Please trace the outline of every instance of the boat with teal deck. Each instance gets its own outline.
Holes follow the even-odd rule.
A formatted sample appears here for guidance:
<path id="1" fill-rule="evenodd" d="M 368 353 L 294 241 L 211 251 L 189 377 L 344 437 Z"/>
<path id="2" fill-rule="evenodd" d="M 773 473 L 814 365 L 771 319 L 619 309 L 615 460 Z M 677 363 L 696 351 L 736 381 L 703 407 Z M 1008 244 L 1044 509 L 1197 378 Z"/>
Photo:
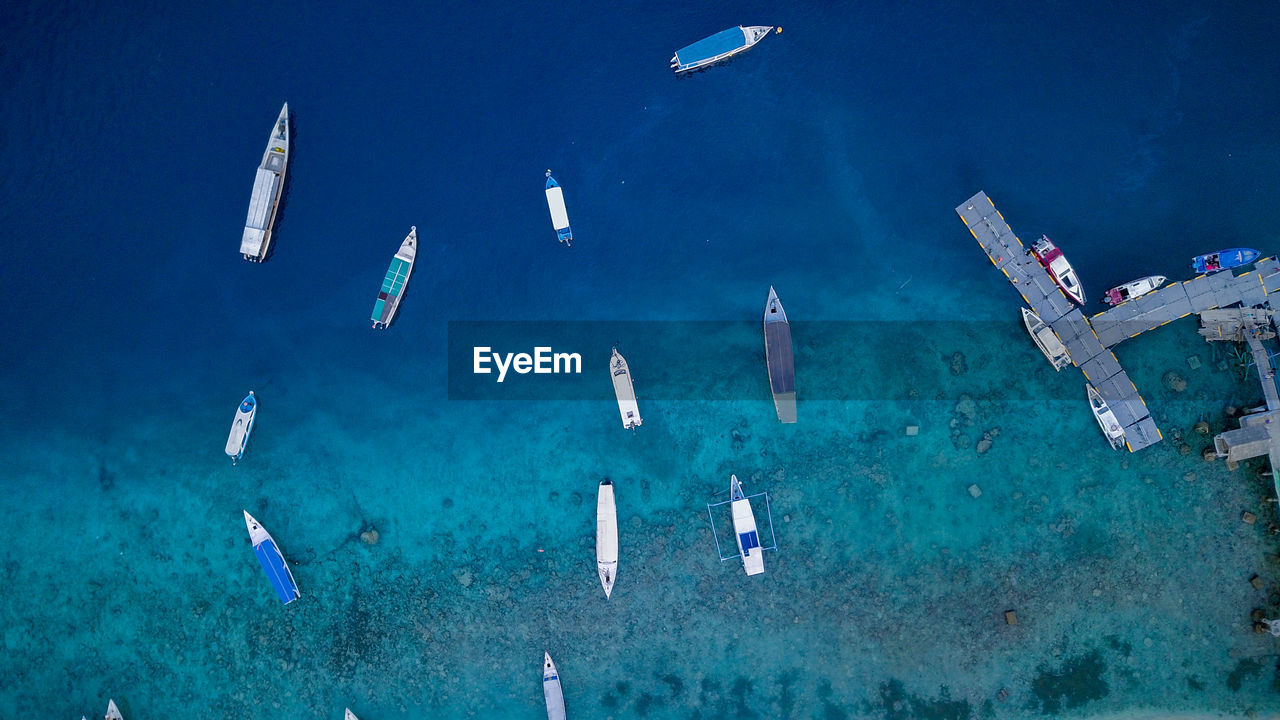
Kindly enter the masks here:
<path id="1" fill-rule="evenodd" d="M 556 180 L 552 177 L 550 168 L 545 173 L 546 181 L 546 196 L 553 225 L 560 242 L 570 247 L 573 236 L 568 217 L 562 190 Z"/>
<path id="2" fill-rule="evenodd" d="M 776 28 L 769 26 L 737 26 L 717 33 L 676 51 L 670 64 L 676 75 L 704 68 L 724 61 L 751 48 Z M 781 33 L 781 28 L 777 28 L 777 32 Z"/>
<path id="3" fill-rule="evenodd" d="M 1249 264 L 1255 261 L 1261 254 L 1258 250 L 1247 248 L 1232 248 L 1197 256 L 1192 261 L 1195 272 L 1204 274 L 1237 267 Z"/>
<path id="4" fill-rule="evenodd" d="M 292 602 L 300 597 L 300 592 L 286 561 L 270 534 L 245 510 L 244 515 L 254 551 L 265 573 L 283 604 Z"/>
<path id="5" fill-rule="evenodd" d="M 416 226 L 411 226 L 410 232 L 395 255 L 385 276 L 371 316 L 373 329 L 386 329 L 394 318 L 414 265 L 417 243 Z"/>

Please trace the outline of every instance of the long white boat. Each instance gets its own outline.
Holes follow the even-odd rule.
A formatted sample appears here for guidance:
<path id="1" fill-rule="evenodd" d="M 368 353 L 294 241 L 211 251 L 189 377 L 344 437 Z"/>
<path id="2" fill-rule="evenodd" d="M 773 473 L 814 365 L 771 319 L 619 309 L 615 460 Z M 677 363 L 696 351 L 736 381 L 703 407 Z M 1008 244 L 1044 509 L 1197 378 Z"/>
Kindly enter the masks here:
<path id="1" fill-rule="evenodd" d="M 778 418 L 783 423 L 797 423 L 795 373 L 792 338 L 786 313 L 773 287 L 771 285 L 764 312 L 763 323 L 767 366 L 772 393 Z"/>
<path id="2" fill-rule="evenodd" d="M 677 75 L 708 67 L 724 61 L 753 47 L 762 39 L 776 28 L 769 26 L 738 26 L 724 30 L 677 50 L 671 60 L 670 65 Z"/>
<path id="3" fill-rule="evenodd" d="M 1126 445 L 1124 429 L 1120 425 L 1114 413 L 1109 407 L 1105 400 L 1092 384 L 1086 383 L 1086 387 L 1091 409 L 1102 431 L 1113 449 L 1120 449 Z"/>
<path id="4" fill-rule="evenodd" d="M 757 526 L 750 503 L 745 497 L 736 475 L 731 475 L 731 507 L 735 533 L 739 550 L 747 576 L 764 573 L 763 550 L 759 541 Z"/>
<path id="5" fill-rule="evenodd" d="M 244 515 L 254 552 L 273 587 L 282 603 L 287 605 L 300 597 L 300 592 L 289 567 L 272 536 L 245 510 Z"/>
<path id="6" fill-rule="evenodd" d="M 105 716 L 105 720 L 123 720 L 123 717 L 113 699 L 109 699 L 108 707 Z"/>
<path id="7" fill-rule="evenodd" d="M 417 244 L 416 225 L 412 227 L 393 259 L 385 276 L 371 315 L 373 329 L 386 329 L 393 320 L 413 269 L 416 253 Z"/>
<path id="8" fill-rule="evenodd" d="M 1071 362 L 1067 349 L 1053 329 L 1049 326 L 1034 312 L 1024 307 L 1022 313 L 1025 327 L 1035 343 L 1057 372 Z"/>
<path id="9" fill-rule="evenodd" d="M 551 174 L 551 170 L 546 170 L 546 197 L 554 229 L 556 230 L 559 241 L 567 246 L 571 245 L 573 236 L 568 217 L 562 189 Z"/>
<path id="10" fill-rule="evenodd" d="M 264 155 L 256 174 L 241 244 L 240 251 L 245 260 L 252 262 L 262 262 L 267 256 L 273 236 L 273 229 L 285 181 L 290 147 L 288 105 L 286 101 L 270 135 Z"/>
<path id="11" fill-rule="evenodd" d="M 611 480 L 604 480 L 599 484 L 597 510 L 597 528 L 596 549 L 598 572 L 606 597 L 610 598 L 615 581 L 618 559 L 618 541 L 617 520 L 614 490 Z"/>
<path id="12" fill-rule="evenodd" d="M 544 652 L 543 688 L 547 710 L 548 720 L 566 720 L 566 712 L 562 688 L 556 667 L 549 654 Z"/>
<path id="13" fill-rule="evenodd" d="M 614 347 L 610 362 L 610 369 L 622 423 L 625 429 L 632 429 L 642 425 L 642 419 L 640 415 L 628 364 L 624 358 Z"/>
<path id="14" fill-rule="evenodd" d="M 1147 276 L 1121 285 L 1109 290 L 1103 298 L 1103 302 L 1110 305 L 1116 305 L 1152 292 L 1162 286 L 1167 281 L 1166 276 Z"/>
<path id="15" fill-rule="evenodd" d="M 251 433 L 256 415 L 257 403 L 254 391 L 251 390 L 239 406 L 234 417 L 225 449 L 226 454 L 231 458 L 234 466 L 241 459 Z"/>

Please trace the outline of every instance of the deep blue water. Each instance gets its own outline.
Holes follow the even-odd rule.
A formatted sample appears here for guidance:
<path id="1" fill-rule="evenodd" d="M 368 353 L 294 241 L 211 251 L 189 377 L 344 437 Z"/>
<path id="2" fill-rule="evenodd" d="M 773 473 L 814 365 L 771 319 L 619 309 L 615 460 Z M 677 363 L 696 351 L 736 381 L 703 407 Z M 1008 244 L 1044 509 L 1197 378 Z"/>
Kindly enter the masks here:
<path id="1" fill-rule="evenodd" d="M 1238 244 L 1276 253 L 1280 167 L 1280 10 L 1273 4 L 1166 3 L 1157 7 L 1058 2 L 1042 4 L 485 4 L 351 6 L 24 3 L 0 9 L 0 220 L 7 252 L 0 266 L 6 506 L 0 702 L 33 717 L 86 715 L 116 696 L 127 717 L 334 716 L 347 704 L 363 717 L 541 717 L 538 671 L 543 648 L 558 660 L 572 717 L 985 717 L 1157 710 L 1278 712 L 1274 640 L 1252 634 L 1247 613 L 1271 599 L 1246 579 L 1279 580 L 1268 483 L 1200 461 L 1195 419 L 1226 427 L 1222 406 L 1257 403 L 1257 384 L 1220 369 L 1188 320 L 1130 342 L 1118 351 L 1169 440 L 1134 457 L 1109 453 L 1084 408 L 1078 372 L 1049 373 L 1017 324 L 1017 296 L 983 258 L 952 208 L 983 188 L 1022 238 L 1047 233 L 1069 252 L 1091 297 L 1142 274 L 1187 278 L 1192 254 Z M 448 321 L 756 321 L 772 284 L 796 322 L 801 423 L 778 427 L 763 383 L 735 401 L 704 389 L 758 371 L 758 338 L 741 331 L 701 334 L 673 322 L 670 345 L 633 349 L 637 391 L 672 352 L 731 358 L 646 406 L 641 430 L 623 434 L 602 376 L 599 401 L 466 402 L 447 396 Z M 704 511 L 733 473 L 772 495 L 781 548 L 762 579 L 714 561 Z M 281 102 L 290 102 L 295 132 L 287 195 L 270 261 L 250 266 L 236 253 L 254 169 Z M 672 50 L 737 23 L 784 26 L 730 65 L 678 80 L 666 66 Z M 594 487 L 605 476 L 617 483 L 623 550 L 615 598 L 605 604 L 591 567 Z M 387 264 L 410 224 L 419 227 L 420 258 L 398 321 L 387 333 L 371 333 L 366 320 Z M 304 588 L 302 602 L 278 608 L 244 540 L 242 506 L 276 534 Z M 239 468 L 220 453 L 235 406 L 250 387 L 262 398 L 259 425 Z M 549 167 L 564 187 L 576 243 L 558 247 L 541 190 Z M 834 342 L 800 334 L 813 321 L 867 321 Z M 1185 395 L 1161 387 L 1170 368 L 1189 376 Z M 948 372 L 953 352 L 967 356 L 966 373 Z M 356 536 L 373 525 L 382 539 L 370 547 Z M 1000 618 L 1012 606 L 1024 620 L 1015 630 Z M 1265 518 L 1255 527 L 1238 522 L 1245 508 Z M 997 429 L 989 454 L 972 448 Z M 1195 447 L 1180 456 L 1174 429 Z"/>

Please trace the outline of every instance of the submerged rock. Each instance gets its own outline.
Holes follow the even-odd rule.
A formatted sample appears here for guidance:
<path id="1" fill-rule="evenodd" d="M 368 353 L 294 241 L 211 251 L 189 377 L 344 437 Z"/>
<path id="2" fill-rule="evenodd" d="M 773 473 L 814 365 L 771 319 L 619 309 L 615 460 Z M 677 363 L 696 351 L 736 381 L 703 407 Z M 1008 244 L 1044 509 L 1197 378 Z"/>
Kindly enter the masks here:
<path id="1" fill-rule="evenodd" d="M 967 372 L 967 361 L 965 356 L 962 352 L 956 351 L 951 356 L 949 362 L 949 368 L 952 375 L 957 376 L 961 375 Z"/>
<path id="2" fill-rule="evenodd" d="M 1194 427 L 1195 432 L 1202 434 L 1209 434 L 1210 430 L 1209 422 L 1202 420 L 1196 423 Z"/>
<path id="3" fill-rule="evenodd" d="M 380 536 L 376 528 L 371 528 L 360 533 L 360 537 L 361 541 L 372 546 L 378 542 Z"/>
<path id="4" fill-rule="evenodd" d="M 1186 380 L 1175 372 L 1169 371 L 1163 376 L 1162 381 L 1166 388 L 1174 392 L 1182 392 L 1186 390 L 1187 384 Z"/>

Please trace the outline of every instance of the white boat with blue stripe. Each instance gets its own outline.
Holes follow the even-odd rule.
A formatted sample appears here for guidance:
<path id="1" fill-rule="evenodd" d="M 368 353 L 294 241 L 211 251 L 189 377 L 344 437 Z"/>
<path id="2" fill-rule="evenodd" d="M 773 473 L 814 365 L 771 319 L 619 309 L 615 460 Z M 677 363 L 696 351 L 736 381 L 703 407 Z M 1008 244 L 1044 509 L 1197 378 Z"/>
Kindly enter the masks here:
<path id="1" fill-rule="evenodd" d="M 566 720 L 566 712 L 562 688 L 556 667 L 548 653 L 544 652 L 544 669 L 543 680 L 544 694 L 547 711 L 548 720 Z"/>
<path id="2" fill-rule="evenodd" d="M 246 445 L 251 433 L 256 415 L 257 404 L 254 392 L 250 391 L 238 408 L 233 421 L 225 449 L 226 454 L 230 456 L 234 465 L 242 458 Z"/>
<path id="3" fill-rule="evenodd" d="M 676 51 L 670 64 L 677 75 L 705 68 L 725 61 L 738 54 L 750 49 L 775 28 L 771 26 L 737 26 L 717 33 Z M 777 28 L 777 32 L 781 33 L 781 28 Z"/>
<path id="4" fill-rule="evenodd" d="M 571 245 L 573 236 L 568 217 L 562 189 L 551 174 L 551 170 L 546 170 L 546 196 L 554 229 L 556 230 L 559 241 L 567 246 Z"/>
<path id="5" fill-rule="evenodd" d="M 283 604 L 289 604 L 300 597 L 300 592 L 286 561 L 270 534 L 245 510 L 244 515 L 254 551 L 267 577 Z"/>

